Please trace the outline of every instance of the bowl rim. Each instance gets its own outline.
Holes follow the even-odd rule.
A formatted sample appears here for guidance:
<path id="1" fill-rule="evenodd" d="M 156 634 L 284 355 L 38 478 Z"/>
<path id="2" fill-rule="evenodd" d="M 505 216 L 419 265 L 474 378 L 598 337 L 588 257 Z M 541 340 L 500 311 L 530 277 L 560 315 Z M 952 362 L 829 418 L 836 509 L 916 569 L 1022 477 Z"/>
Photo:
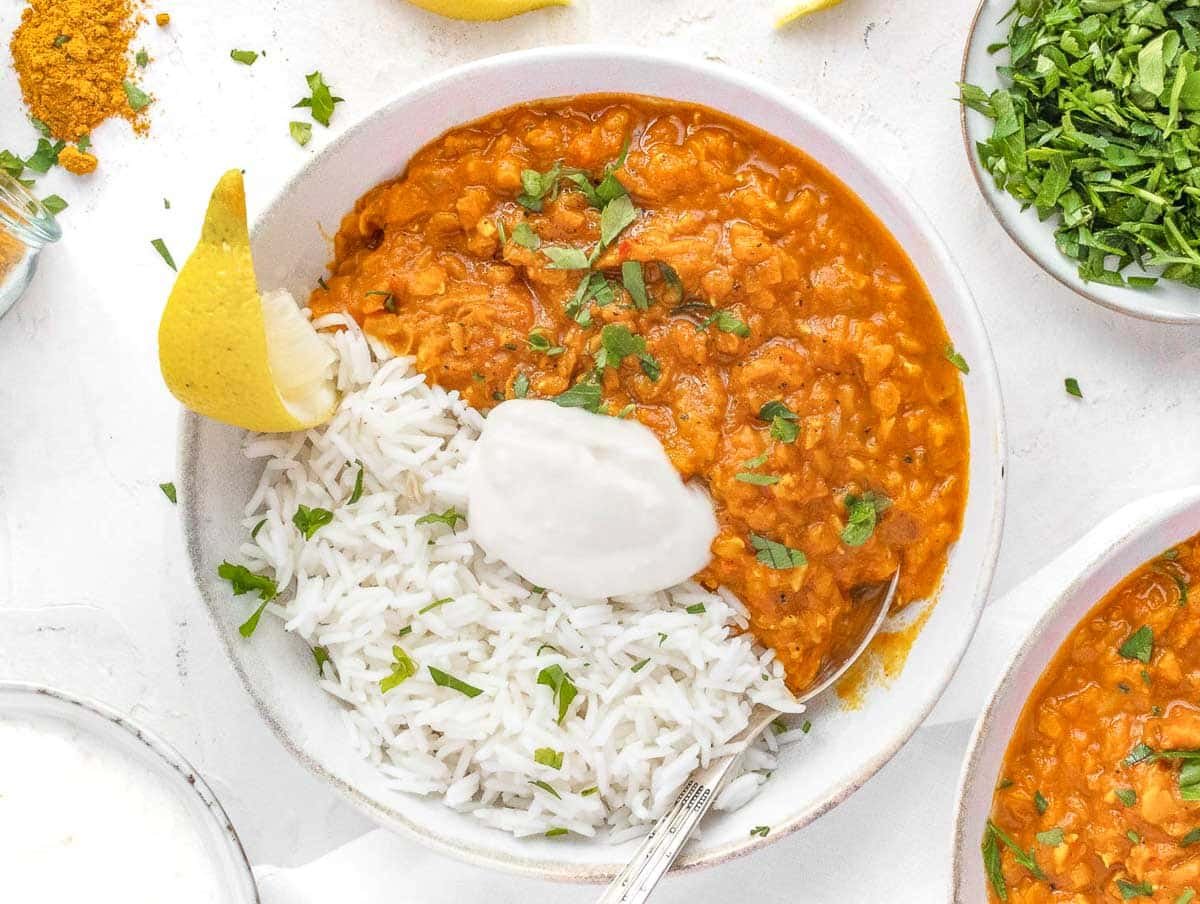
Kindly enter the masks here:
<path id="1" fill-rule="evenodd" d="M 992 190 L 987 181 L 990 177 L 985 173 L 976 153 L 969 123 L 970 110 L 965 104 L 959 103 L 960 130 L 968 165 L 980 194 L 997 221 L 1012 242 L 1043 272 L 1079 296 L 1112 311 L 1143 320 L 1161 323 L 1195 325 L 1200 324 L 1200 294 L 1195 313 L 1171 311 L 1145 304 L 1123 303 L 1106 297 L 1090 288 L 1090 284 L 1080 279 L 1067 279 L 1048 265 L 1039 251 L 1022 238 L 1011 224 L 1009 214 L 1001 209 Z M 978 37 L 985 10 L 992 5 L 993 0 L 980 0 L 968 29 L 960 64 L 959 83 L 966 83 L 972 54 L 979 49 Z M 1135 289 L 1125 287 L 1131 298 L 1150 298 L 1145 295 L 1139 295 Z"/>
<path id="2" fill-rule="evenodd" d="M 928 242 L 931 258 L 939 264 L 958 298 L 965 321 L 958 332 L 970 333 L 976 346 L 986 352 L 985 360 L 972 363 L 971 378 L 980 382 L 980 394 L 995 411 L 996 421 L 987 427 L 994 435 L 995 470 L 983 475 L 995 504 L 985 516 L 987 539 L 981 545 L 982 567 L 976 577 L 970 604 L 970 632 L 955 655 L 939 661 L 942 670 L 935 683 L 938 689 L 887 747 L 861 765 L 852 777 L 831 789 L 824 801 L 775 826 L 767 837 L 755 836 L 719 847 L 691 860 L 682 857 L 671 870 L 681 872 L 715 866 L 757 851 L 803 828 L 848 798 L 894 757 L 930 713 L 954 675 L 981 616 L 996 568 L 1005 514 L 1007 478 L 1007 435 L 1004 405 L 994 353 L 975 296 L 934 223 L 899 179 L 888 177 L 888 191 Z M 841 149 L 879 177 L 888 175 L 886 168 L 868 157 L 841 127 L 812 107 L 771 84 L 724 65 L 676 53 L 604 44 L 542 46 L 492 55 L 444 70 L 413 84 L 365 114 L 299 168 L 275 192 L 251 225 L 251 241 L 270 216 L 274 204 L 293 190 L 324 158 L 339 152 L 355 132 L 409 104 L 415 98 L 441 89 L 445 83 L 509 67 L 533 68 L 542 63 L 596 59 L 632 64 L 675 67 L 699 78 L 722 82 L 769 100 L 828 135 Z M 473 865 L 538 879 L 575 883 L 608 883 L 624 863 L 584 865 L 565 862 L 555 865 L 529 857 L 518 859 L 470 847 L 430 832 L 396 811 L 383 806 L 324 767 L 281 726 L 251 680 L 224 631 L 214 603 L 201 591 L 201 597 L 227 656 L 259 714 L 282 745 L 310 772 L 329 784 L 375 822 L 435 850 Z M 193 496 L 200 416 L 183 408 L 179 423 L 178 470 L 184 502 L 183 523 L 193 583 L 199 588 L 199 525 L 195 510 L 185 501 Z"/>
<path id="3" fill-rule="evenodd" d="M 258 904 L 261 900 L 251 865 L 237 831 L 220 801 L 198 770 L 171 744 L 159 735 L 120 711 L 94 698 L 66 692 L 40 683 L 0 679 L 0 714 L 4 713 L 4 699 L 10 696 L 49 699 L 63 714 L 78 710 L 86 713 L 88 718 L 98 718 L 111 724 L 139 742 L 152 755 L 176 774 L 203 806 L 209 823 L 218 832 L 230 854 L 242 895 L 239 900 L 252 904 Z"/>
<path id="4" fill-rule="evenodd" d="M 1050 599 L 1041 615 L 1028 626 L 1017 648 L 1006 659 L 981 711 L 975 720 L 963 759 L 956 792 L 951 840 L 951 876 L 949 896 L 950 904 L 960 904 L 959 896 L 965 876 L 967 854 L 978 850 L 978 844 L 967 837 L 969 796 L 979 777 L 983 754 L 998 742 L 990 739 L 1001 701 L 1008 696 L 1011 683 L 1023 673 L 1041 635 L 1064 618 L 1067 611 L 1078 605 L 1080 609 L 1070 626 L 1072 632 L 1101 598 L 1080 597 L 1083 587 L 1117 556 L 1149 535 L 1160 531 L 1167 522 L 1190 510 L 1200 517 L 1200 485 L 1143 497 L 1115 513 L 1113 517 L 1120 517 L 1122 512 L 1141 511 L 1154 506 L 1154 513 L 1121 528 L 1078 566 L 1067 584 Z M 1049 664 L 1049 659 L 1039 668 L 1038 679 Z M 1065 639 L 1051 652 L 1051 659 L 1060 650 Z M 1102 521 L 1094 530 L 1104 530 Z M 1005 750 L 1011 739 L 1004 739 Z M 1022 709 L 1028 701 L 1028 697 L 1021 703 Z"/>

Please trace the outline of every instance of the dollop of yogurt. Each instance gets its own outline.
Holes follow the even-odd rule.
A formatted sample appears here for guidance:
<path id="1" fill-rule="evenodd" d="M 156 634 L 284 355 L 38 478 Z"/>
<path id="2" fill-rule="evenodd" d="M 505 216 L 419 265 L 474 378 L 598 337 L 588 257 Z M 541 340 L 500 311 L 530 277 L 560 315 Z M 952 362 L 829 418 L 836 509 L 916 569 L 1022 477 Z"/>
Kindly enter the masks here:
<path id="1" fill-rule="evenodd" d="M 473 537 L 489 556 L 501 560 L 529 582 L 568 595 L 591 599 L 656 592 L 688 579 L 708 563 L 717 525 L 711 501 L 702 488 L 684 484 L 654 433 L 637 421 L 603 416 L 541 400 L 509 400 L 492 410 L 468 464 L 468 519 Z"/>

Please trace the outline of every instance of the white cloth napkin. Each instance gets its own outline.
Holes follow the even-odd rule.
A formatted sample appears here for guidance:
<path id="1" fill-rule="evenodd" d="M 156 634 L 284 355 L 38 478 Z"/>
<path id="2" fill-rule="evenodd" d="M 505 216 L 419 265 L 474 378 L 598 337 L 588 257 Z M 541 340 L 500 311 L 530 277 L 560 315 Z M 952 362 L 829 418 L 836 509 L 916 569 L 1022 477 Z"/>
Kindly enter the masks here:
<path id="1" fill-rule="evenodd" d="M 1129 529 L 1162 509 L 1163 499 L 1179 497 L 1173 494 L 1140 500 L 1103 521 L 1057 559 L 986 609 L 980 627 L 951 685 L 932 714 L 900 753 L 854 796 L 809 827 L 755 855 L 714 869 L 674 876 L 663 882 L 654 899 L 662 904 L 702 904 L 744 900 L 749 896 L 759 904 L 931 904 L 948 899 L 951 837 L 958 780 L 973 721 L 1029 627 L 1064 590 L 1085 563 L 1099 555 Z M 264 904 L 327 904 L 349 900 L 359 904 L 538 904 L 584 904 L 600 897 L 599 887 L 562 885 L 503 875 L 450 860 L 400 836 L 378 829 L 303 867 L 285 870 L 263 865 L 256 870 Z"/>

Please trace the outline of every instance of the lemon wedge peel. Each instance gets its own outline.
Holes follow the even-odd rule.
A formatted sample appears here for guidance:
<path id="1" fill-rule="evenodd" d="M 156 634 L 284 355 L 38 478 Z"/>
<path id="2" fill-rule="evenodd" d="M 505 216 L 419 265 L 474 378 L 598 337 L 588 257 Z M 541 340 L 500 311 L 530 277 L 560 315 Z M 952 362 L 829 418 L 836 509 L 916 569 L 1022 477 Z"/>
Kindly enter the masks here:
<path id="1" fill-rule="evenodd" d="M 160 368 L 168 389 L 187 409 L 221 422 L 259 432 L 285 432 L 313 427 L 330 419 L 338 401 L 331 373 L 336 357 L 285 291 L 260 297 L 251 256 L 242 172 L 233 169 L 222 176 L 212 194 L 198 244 L 178 274 L 158 328 Z"/>
<path id="2" fill-rule="evenodd" d="M 777 16 L 775 23 L 775 28 L 780 29 L 808 15 L 835 7 L 844 0 L 801 0 L 803 1 Z"/>
<path id="3" fill-rule="evenodd" d="M 469 21 L 494 21 L 508 18 L 551 6 L 571 6 L 571 0 L 409 0 L 413 5 L 448 18 Z"/>

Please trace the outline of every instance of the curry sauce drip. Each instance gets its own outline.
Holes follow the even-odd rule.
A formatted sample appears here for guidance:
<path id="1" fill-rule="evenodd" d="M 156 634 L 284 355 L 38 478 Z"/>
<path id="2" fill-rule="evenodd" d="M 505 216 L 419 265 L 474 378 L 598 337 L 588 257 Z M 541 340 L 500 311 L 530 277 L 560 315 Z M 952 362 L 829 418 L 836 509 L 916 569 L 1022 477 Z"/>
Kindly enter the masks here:
<path id="1" fill-rule="evenodd" d="M 1200 578 L 1200 537 L 1193 537 L 1168 553 L 1139 567 L 1088 613 L 1062 644 L 1026 703 L 1008 747 L 992 809 L 992 822 L 1032 855 L 1045 878 L 1037 878 L 1004 850 L 1001 860 L 1009 904 L 1039 904 L 1134 900 L 1175 902 L 1190 889 L 1200 895 L 1200 801 L 1183 798 L 1186 760 L 1156 757 L 1164 751 L 1200 751 L 1200 623 L 1190 589 Z"/>
<path id="2" fill-rule="evenodd" d="M 733 119 L 699 106 L 632 96 L 587 96 L 517 107 L 452 131 L 418 151 L 400 177 L 370 190 L 340 224 L 328 284 L 309 299 L 314 313 L 347 312 L 436 382 L 485 410 L 525 388 L 530 398 L 554 397 L 592 370 L 603 325 L 620 323 L 645 340 L 662 373 L 652 380 L 632 357 L 602 376 L 603 402 L 610 414 L 625 410 L 656 433 L 681 476 L 703 480 L 715 501 L 720 530 L 701 583 L 726 586 L 747 605 L 753 634 L 779 654 L 793 688 L 802 687 L 821 665 L 857 587 L 886 579 L 903 564 L 897 605 L 933 595 L 960 530 L 966 494 L 968 432 L 960 380 L 944 354 L 949 340 L 932 299 L 910 261 L 882 224 L 845 186 L 797 149 Z M 585 273 L 551 268 L 545 253 L 510 240 L 519 223 L 527 224 L 544 244 L 590 249 L 599 238 L 600 212 L 565 180 L 536 212 L 518 205 L 522 170 L 547 171 L 557 163 L 600 177 L 629 142 L 628 157 L 616 174 L 638 207 L 638 218 L 594 263 L 617 287 L 616 303 L 590 308 L 595 322 L 584 328 L 564 312 Z M 882 492 L 893 502 L 870 539 L 855 549 L 842 543 L 846 493 Z M 777 571 L 758 561 L 748 539 L 751 531 L 805 552 L 807 566 Z M 792 444 L 775 440 L 758 412 L 769 401 L 782 401 L 797 417 L 799 437 Z M 621 287 L 620 264 L 642 261 L 651 304 L 639 311 Z M 719 308 L 749 326 L 748 338 L 704 322 Z M 755 471 L 780 477 L 774 485 L 752 485 L 736 477 L 765 452 L 768 458 Z M 662 262 L 679 275 L 679 292 Z"/>

